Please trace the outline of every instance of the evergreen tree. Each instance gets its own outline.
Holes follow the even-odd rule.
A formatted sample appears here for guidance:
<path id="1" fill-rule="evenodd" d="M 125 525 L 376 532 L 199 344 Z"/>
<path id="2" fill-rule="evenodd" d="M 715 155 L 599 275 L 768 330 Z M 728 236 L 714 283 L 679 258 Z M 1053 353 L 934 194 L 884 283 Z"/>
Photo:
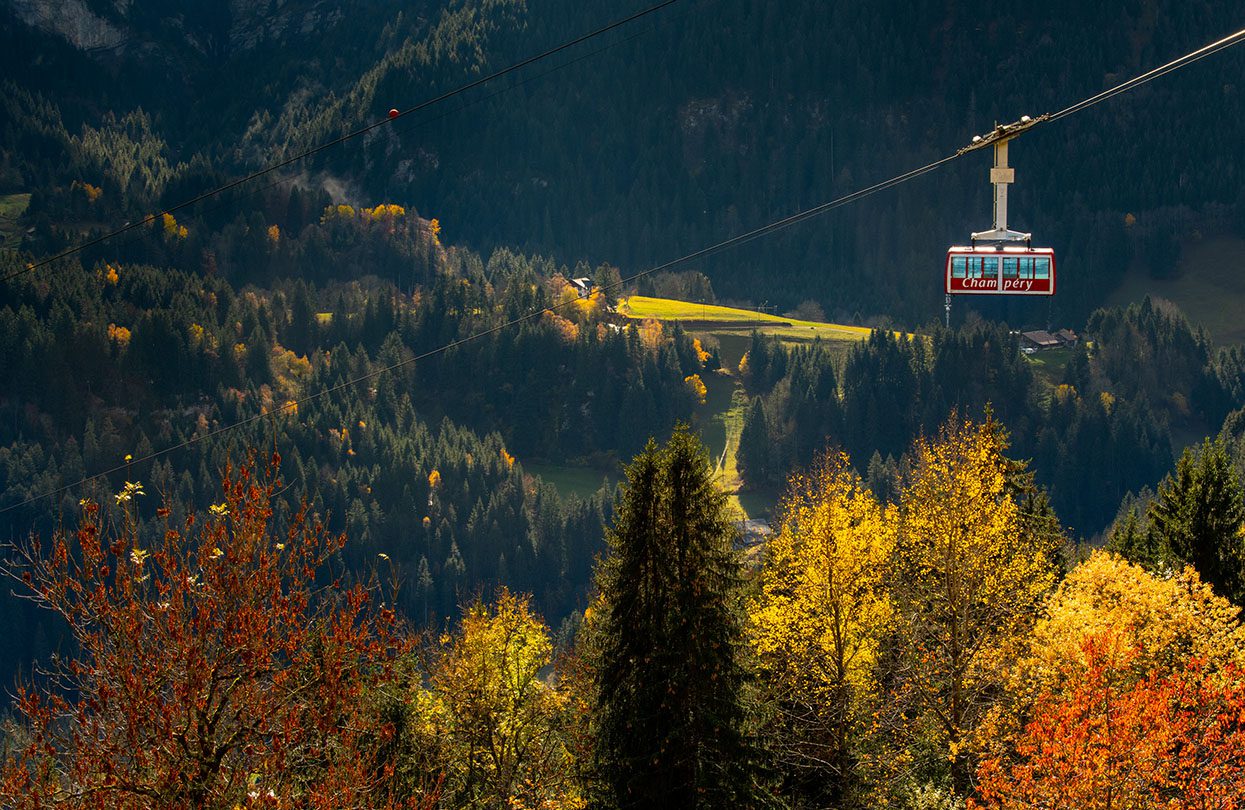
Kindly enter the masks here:
<path id="1" fill-rule="evenodd" d="M 755 760 L 745 734 L 744 669 L 739 660 L 742 632 L 738 601 L 740 564 L 732 548 L 734 532 L 726 511 L 726 497 L 715 488 L 706 448 L 684 427 L 678 428 L 665 448 L 658 448 L 652 440 L 627 469 L 627 482 L 619 496 L 613 528 L 606 533 L 611 551 L 598 577 L 605 613 L 602 622 L 602 644 L 596 669 L 597 754 L 602 778 L 620 807 L 715 807 L 755 804 L 752 785 Z"/>
<path id="2" fill-rule="evenodd" d="M 768 422 L 763 402 L 760 397 L 756 397 L 747 413 L 741 430 L 737 454 L 739 470 L 753 482 L 761 482 L 770 474 L 769 453 L 770 443 Z"/>
<path id="3" fill-rule="evenodd" d="M 1205 439 L 1198 453 L 1186 448 L 1177 464 L 1175 471 L 1164 480 L 1150 512 L 1152 526 L 1175 556 L 1193 565 L 1199 573 L 1219 594 L 1240 604 L 1245 600 L 1245 586 L 1242 529 L 1245 522 L 1245 493 L 1233 469 L 1226 443 L 1220 439 Z"/>

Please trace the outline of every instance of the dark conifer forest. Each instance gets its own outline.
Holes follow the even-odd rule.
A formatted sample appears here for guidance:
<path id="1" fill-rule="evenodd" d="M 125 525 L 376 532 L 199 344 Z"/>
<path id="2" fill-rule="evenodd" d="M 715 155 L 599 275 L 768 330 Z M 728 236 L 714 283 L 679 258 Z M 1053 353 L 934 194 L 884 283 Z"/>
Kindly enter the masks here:
<path id="1" fill-rule="evenodd" d="M 1227 0 L 1081 2 L 680 0 L 565 49 L 558 46 L 646 7 L 565 0 L 0 0 L 0 682 L 0 805 L 27 808 L 217 808 L 1032 807 L 1230 807 L 1245 790 L 1245 629 L 1245 335 L 1234 316 L 1245 296 L 1245 93 L 1245 47 L 1232 47 L 1025 134 L 1012 144 L 1011 222 L 1059 256 L 1055 296 L 958 296 L 944 322 L 945 251 L 991 224 L 987 150 L 740 245 L 666 263 L 946 157 L 998 124 L 1057 111 L 1229 34 L 1245 21 Z"/>

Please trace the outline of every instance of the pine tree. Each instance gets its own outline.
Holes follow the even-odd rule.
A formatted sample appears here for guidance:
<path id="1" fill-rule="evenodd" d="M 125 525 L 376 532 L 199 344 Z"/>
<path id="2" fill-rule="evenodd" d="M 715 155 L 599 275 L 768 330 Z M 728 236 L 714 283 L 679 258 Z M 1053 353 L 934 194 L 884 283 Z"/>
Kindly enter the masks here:
<path id="1" fill-rule="evenodd" d="M 1118 517 L 1107 533 L 1106 549 L 1115 552 L 1128 561 L 1152 573 L 1170 570 L 1173 565 L 1172 554 L 1163 537 L 1158 533 L 1148 517 L 1147 501 L 1126 499 L 1121 508 L 1122 516 Z"/>
<path id="2" fill-rule="evenodd" d="M 746 415 L 740 434 L 737 461 L 740 470 L 751 484 L 761 483 L 770 473 L 769 455 L 770 443 L 767 415 L 761 398 L 756 397 Z"/>
<path id="3" fill-rule="evenodd" d="M 732 547 L 734 532 L 726 511 L 726 497 L 714 488 L 711 465 L 704 446 L 682 426 L 660 450 L 652 440 L 627 469 L 627 482 L 619 496 L 613 528 L 606 533 L 611 551 L 598 576 L 605 613 L 602 623 L 602 644 L 596 668 L 597 755 L 602 777 L 620 807 L 716 807 L 757 802 L 751 790 L 754 759 L 744 731 L 744 671 L 739 658 L 743 635 L 738 600 L 741 567 Z"/>
<path id="4" fill-rule="evenodd" d="M 1155 530 L 1175 556 L 1191 564 L 1218 594 L 1241 604 L 1245 599 L 1245 558 L 1242 531 L 1245 526 L 1245 493 L 1235 473 L 1224 441 L 1206 439 L 1197 454 L 1186 448 L 1172 474 L 1161 484 L 1158 496 L 1151 506 L 1150 519 Z"/>

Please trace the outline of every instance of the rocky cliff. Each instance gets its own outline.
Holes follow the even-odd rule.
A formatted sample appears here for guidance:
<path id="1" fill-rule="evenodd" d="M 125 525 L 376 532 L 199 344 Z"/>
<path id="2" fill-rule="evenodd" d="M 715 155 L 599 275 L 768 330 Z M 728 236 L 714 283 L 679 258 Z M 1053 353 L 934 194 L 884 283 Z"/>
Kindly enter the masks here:
<path id="1" fill-rule="evenodd" d="M 0 0 L 0 11 L 6 6 L 9 13 L 29 26 L 62 39 L 81 50 L 101 55 L 154 52 L 164 50 L 176 52 L 188 45 L 197 52 L 219 54 L 223 51 L 246 51 L 267 43 L 287 44 L 292 40 L 320 34 L 342 22 L 350 10 L 362 4 L 338 0 L 173 0 L 161 6 L 161 14 L 153 18 L 149 11 L 128 0 Z"/>
<path id="2" fill-rule="evenodd" d="M 127 38 L 126 32 L 97 14 L 82 0 L 8 0 L 12 13 L 29 26 L 63 38 L 78 48 L 87 51 L 114 50 L 124 45 Z M 118 12 L 124 14 L 129 8 L 128 1 L 116 3 Z"/>

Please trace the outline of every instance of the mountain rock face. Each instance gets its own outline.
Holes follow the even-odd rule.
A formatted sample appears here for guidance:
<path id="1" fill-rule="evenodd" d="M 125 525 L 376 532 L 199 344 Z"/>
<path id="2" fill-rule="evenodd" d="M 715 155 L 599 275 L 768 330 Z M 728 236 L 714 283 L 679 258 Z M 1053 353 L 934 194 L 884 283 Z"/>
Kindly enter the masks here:
<path id="1" fill-rule="evenodd" d="M 127 0 L 0 0 L 0 7 L 7 5 L 13 16 L 32 27 L 66 41 L 78 49 L 100 55 L 164 51 L 175 53 L 187 46 L 194 52 L 248 51 L 266 43 L 289 45 L 289 40 L 323 33 L 345 19 L 349 5 L 342 0 L 231 0 L 227 3 L 208 3 L 203 0 L 173 0 L 161 6 L 161 13 L 157 16 Z"/>
<path id="2" fill-rule="evenodd" d="M 7 0 L 16 17 L 32 27 L 62 37 L 81 50 L 113 50 L 123 45 L 128 37 L 125 32 L 91 10 L 83 0 Z M 128 10 L 129 2 L 117 2 L 117 10 L 123 13 Z"/>

